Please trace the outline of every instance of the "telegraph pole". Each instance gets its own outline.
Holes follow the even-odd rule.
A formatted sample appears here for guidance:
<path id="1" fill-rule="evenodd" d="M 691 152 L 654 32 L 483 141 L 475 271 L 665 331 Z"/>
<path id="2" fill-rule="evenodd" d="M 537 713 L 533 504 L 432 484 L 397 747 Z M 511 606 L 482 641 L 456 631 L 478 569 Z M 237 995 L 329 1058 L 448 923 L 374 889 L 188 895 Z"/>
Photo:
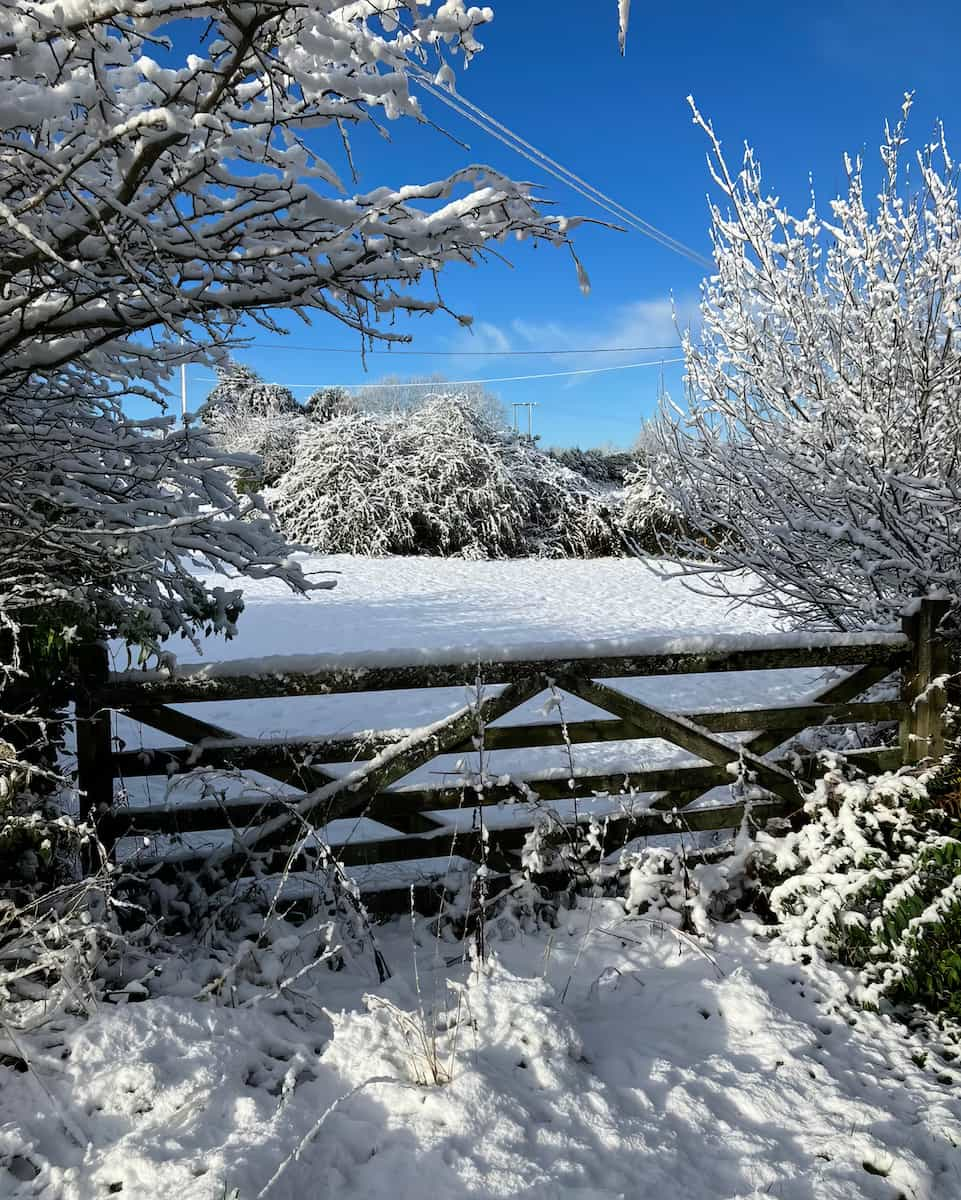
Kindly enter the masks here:
<path id="1" fill-rule="evenodd" d="M 182 359 L 180 367 L 181 399 L 181 413 L 182 425 L 185 427 L 187 423 L 187 389 L 186 360 Z M 181 334 L 179 340 L 180 347 L 184 347 L 184 340 Z"/>
<path id="2" fill-rule="evenodd" d="M 513 412 L 513 428 L 516 435 L 520 432 L 519 426 L 518 409 L 527 409 L 527 438 L 529 442 L 533 443 L 534 439 L 533 434 L 533 408 L 539 406 L 537 402 L 513 402 L 512 406 Z"/>

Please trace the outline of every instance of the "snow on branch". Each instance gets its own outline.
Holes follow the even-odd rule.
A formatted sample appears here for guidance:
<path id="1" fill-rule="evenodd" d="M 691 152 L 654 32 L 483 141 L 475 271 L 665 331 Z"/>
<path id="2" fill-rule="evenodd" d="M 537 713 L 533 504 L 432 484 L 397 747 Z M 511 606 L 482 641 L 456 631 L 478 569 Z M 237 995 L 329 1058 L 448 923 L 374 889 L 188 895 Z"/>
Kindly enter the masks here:
<path id="1" fill-rule="evenodd" d="M 399 118 L 425 119 L 409 85 L 409 68 L 480 52 L 477 30 L 491 19 L 491 11 L 451 0 L 437 6 L 394 0 L 333 5 L 323 0 L 263 0 L 241 5 L 209 5 L 187 0 L 139 0 L 138 4 L 75 2 L 5 4 L 6 31 L 0 38 L 0 344 L 11 389 L 37 373 L 54 373 L 82 358 L 84 372 L 140 374 L 148 382 L 162 376 L 169 357 L 128 334 L 151 327 L 182 333 L 186 321 L 218 343 L 244 313 L 269 323 L 271 309 L 319 309 L 368 337 L 401 337 L 378 332 L 378 322 L 400 310 L 423 313 L 443 307 L 439 298 L 416 293 L 417 282 L 449 261 L 474 263 L 509 234 L 565 243 L 570 221 L 540 214 L 528 188 L 487 167 L 468 167 L 440 180 L 355 192 L 321 151 L 316 132 L 330 129 L 338 156 L 355 125 Z"/>
<path id="2" fill-rule="evenodd" d="M 861 160 L 846 159 L 847 190 L 825 208 L 813 198 L 801 214 L 792 213 L 765 187 L 755 155 L 748 147 L 738 172 L 729 167 L 712 126 L 692 104 L 694 119 L 708 137 L 710 173 L 723 199 L 711 206 L 716 271 L 702 286 L 700 335 L 684 338 L 691 402 L 661 428 L 660 484 L 680 515 L 672 551 L 735 571 L 747 569 L 760 581 L 752 602 L 769 605 L 804 623 L 842 628 L 893 623 L 914 596 L 961 596 L 961 408 L 957 401 L 961 378 L 961 221 L 955 173 L 941 130 L 914 155 L 909 188 L 906 158 L 908 97 L 900 122 L 884 131 L 880 192 L 870 196 Z"/>
<path id="3" fill-rule="evenodd" d="M 284 470 L 304 417 L 276 399 L 244 410 L 245 427 L 225 451 L 218 426 L 241 410 L 220 409 L 205 430 L 175 430 L 169 419 L 131 420 L 131 401 L 165 403 L 165 383 L 185 359 L 219 359 L 245 317 L 274 330 L 276 309 L 326 313 L 366 338 L 404 339 L 381 326 L 399 312 L 425 313 L 443 308 L 434 279 L 446 262 L 475 263 L 511 234 L 565 245 L 571 222 L 541 214 L 529 189 L 486 167 L 467 167 L 441 179 L 396 186 L 356 185 L 350 130 L 404 118 L 425 120 L 408 80 L 412 68 L 450 72 L 449 60 L 471 60 L 492 11 L 456 0 L 414 4 L 406 0 L 267 0 L 217 5 L 190 0 L 70 0 L 66 3 L 3 0 L 0 27 L 0 355 L 0 601 L 6 637 L 24 620 L 40 636 L 63 640 L 111 634 L 154 648 L 167 636 L 210 628 L 230 633 L 240 606 L 238 593 L 206 587 L 197 564 L 242 575 L 275 574 L 298 589 L 307 586 L 258 499 L 237 496 L 272 455 L 270 470 Z M 328 144 L 351 174 L 345 179 L 326 153 Z"/>

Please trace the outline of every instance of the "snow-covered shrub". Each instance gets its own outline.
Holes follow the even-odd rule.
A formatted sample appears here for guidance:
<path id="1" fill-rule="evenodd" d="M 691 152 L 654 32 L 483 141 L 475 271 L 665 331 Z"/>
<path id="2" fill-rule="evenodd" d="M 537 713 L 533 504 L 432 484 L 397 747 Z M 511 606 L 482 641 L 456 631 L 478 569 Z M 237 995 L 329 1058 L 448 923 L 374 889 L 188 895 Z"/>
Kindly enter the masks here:
<path id="1" fill-rule="evenodd" d="M 231 453 L 255 456 L 258 461 L 240 468 L 234 474 L 239 490 L 246 492 L 259 492 L 266 486 L 272 486 L 293 464 L 296 445 L 306 426 L 305 410 L 300 407 L 288 388 L 266 383 L 250 368 L 231 363 L 218 369 L 219 382 L 210 394 L 199 415 L 215 442 Z"/>
<path id="2" fill-rule="evenodd" d="M 594 484 L 584 476 L 526 442 L 515 440 L 508 445 L 514 472 L 530 498 L 531 515 L 523 537 L 523 553 L 551 557 L 596 557 L 620 553 L 621 545 L 616 519 L 617 498 L 608 488 Z"/>
<path id="3" fill-rule="evenodd" d="M 628 545 L 636 552 L 648 555 L 655 555 L 661 552 L 663 546 L 677 540 L 684 530 L 682 515 L 677 503 L 659 481 L 659 473 L 653 469 L 649 461 L 644 459 L 626 479 L 619 517 L 620 528 Z"/>
<path id="4" fill-rule="evenodd" d="M 875 779 L 850 778 L 836 765 L 818 781 L 804 808 L 809 819 L 800 831 L 777 837 L 761 832 L 757 838 L 757 862 L 771 885 L 766 899 L 779 926 L 778 936 L 798 946 L 811 946 L 860 972 L 858 1000 L 876 1006 L 884 999 L 901 1004 L 917 1004 L 961 1019 L 961 827 L 955 794 L 952 802 L 937 794 L 941 789 L 936 775 L 888 774 Z"/>
<path id="5" fill-rule="evenodd" d="M 435 373 L 429 376 L 402 378 L 391 374 L 378 381 L 352 391 L 349 399 L 353 407 L 367 412 L 384 414 L 413 412 L 438 397 L 452 397 L 464 402 L 489 425 L 502 432 L 508 428 L 507 412 L 501 400 L 481 384 L 450 381 L 443 374 Z"/>
<path id="6" fill-rule="evenodd" d="M 723 857 L 697 855 L 691 862 L 682 841 L 677 847 L 664 846 L 646 847 L 624 853 L 618 865 L 619 873 L 625 875 L 624 906 L 629 913 L 642 915 L 709 939 L 714 922 L 730 919 L 751 902 L 757 886 L 753 863 L 754 841 L 745 823 L 738 833 L 733 846 Z"/>
<path id="7" fill-rule="evenodd" d="M 423 552 L 443 555 L 462 554 L 470 557 L 509 556 L 520 551 L 532 499 L 513 467 L 512 443 L 508 436 L 491 425 L 466 397 L 438 393 L 412 412 L 406 422 L 412 453 L 408 466 L 422 498 L 421 511 L 412 513 L 417 547 Z"/>
<path id="8" fill-rule="evenodd" d="M 624 485 L 627 479 L 637 468 L 637 456 L 629 451 L 599 448 L 582 449 L 578 447 L 552 448 L 548 451 L 549 455 L 566 467 L 594 483 L 616 489 Z"/>
<path id="9" fill-rule="evenodd" d="M 267 498 L 287 535 L 327 552 L 462 555 L 472 557 L 507 557 L 527 554 L 606 553 L 615 545 L 612 518 L 587 482 L 546 455 L 486 421 L 469 398 L 444 393 L 431 397 L 409 412 L 372 413 L 357 411 L 309 425 L 298 444 L 295 462 Z"/>
<path id="10" fill-rule="evenodd" d="M 321 388 L 311 394 L 304 403 L 303 411 L 312 421 L 321 422 L 357 411 L 360 407 L 356 401 L 355 397 L 342 388 L 334 386 Z"/>
<path id="11" fill-rule="evenodd" d="M 420 505 L 416 482 L 409 474 L 408 447 L 402 443 L 400 427 L 391 418 L 359 412 L 335 416 L 322 423 L 312 423 L 303 434 L 293 466 L 267 494 L 267 499 L 282 528 L 295 539 L 329 553 L 381 554 L 413 552 L 416 545 L 412 514 Z"/>
<path id="12" fill-rule="evenodd" d="M 29 903 L 46 891 L 67 881 L 76 871 L 79 851 L 88 831 L 78 829 L 71 818 L 63 816 L 54 802 L 54 790 L 61 781 L 55 769 L 44 768 L 31 761 L 30 748 L 17 747 L 0 740 L 0 900 L 18 904 Z"/>
<path id="13" fill-rule="evenodd" d="M 711 209 L 716 270 L 703 285 L 700 334 L 684 338 L 690 401 L 662 435 L 666 469 L 659 481 L 684 516 L 672 545 L 676 556 L 706 559 L 741 579 L 745 569 L 761 582 L 753 599 L 809 626 L 862 627 L 866 622 L 895 623 L 908 602 L 919 595 L 961 596 L 961 406 L 956 402 L 961 374 L 961 220 L 956 171 L 939 129 L 907 170 L 905 119 L 886 131 L 881 150 L 883 176 L 878 196 L 869 196 L 861 160 L 846 160 L 847 192 L 820 212 L 814 202 L 801 214 L 790 214 L 762 180 L 760 166 L 749 148 L 740 171 L 730 171 L 711 126 L 694 111 L 709 140 L 712 176 L 724 199 Z"/>

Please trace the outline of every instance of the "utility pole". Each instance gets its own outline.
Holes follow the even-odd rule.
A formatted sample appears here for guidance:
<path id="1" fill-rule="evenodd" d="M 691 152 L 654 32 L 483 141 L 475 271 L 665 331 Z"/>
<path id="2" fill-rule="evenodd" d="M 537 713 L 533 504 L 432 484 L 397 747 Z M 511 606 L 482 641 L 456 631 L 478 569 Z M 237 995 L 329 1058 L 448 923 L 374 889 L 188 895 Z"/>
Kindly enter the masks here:
<path id="1" fill-rule="evenodd" d="M 518 409 L 527 408 L 527 438 L 529 442 L 533 443 L 534 439 L 533 434 L 533 408 L 539 406 L 537 402 L 513 402 L 512 406 L 513 412 L 513 427 L 515 434 L 519 434 L 519 428 Z"/>
<path id="2" fill-rule="evenodd" d="M 181 411 L 182 425 L 186 427 L 187 419 L 187 387 L 186 362 L 184 358 L 181 363 L 180 368 L 181 398 Z M 182 334 L 179 338 L 180 347 L 183 347 L 184 343 Z"/>

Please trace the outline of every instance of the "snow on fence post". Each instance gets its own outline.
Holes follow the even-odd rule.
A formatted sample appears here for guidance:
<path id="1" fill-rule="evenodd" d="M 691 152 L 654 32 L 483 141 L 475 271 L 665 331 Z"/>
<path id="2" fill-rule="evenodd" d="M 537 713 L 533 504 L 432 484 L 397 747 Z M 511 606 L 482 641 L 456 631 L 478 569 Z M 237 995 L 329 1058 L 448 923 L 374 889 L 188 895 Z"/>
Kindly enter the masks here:
<path id="1" fill-rule="evenodd" d="M 113 802 L 113 776 L 111 714 L 98 700 L 98 692 L 106 684 L 109 673 L 109 661 L 106 647 L 102 644 L 88 644 L 80 647 L 77 654 L 76 738 L 81 821 L 95 820 L 111 809 Z"/>
<path id="2" fill-rule="evenodd" d="M 938 627 L 949 609 L 949 602 L 924 598 L 919 601 L 916 611 L 903 619 L 903 631 L 911 642 L 910 661 L 903 671 L 902 697 L 907 707 L 899 729 L 903 765 L 913 765 L 928 759 L 938 760 L 944 755 L 944 712 L 947 701 L 947 679 L 951 672 L 949 648 Z"/>

